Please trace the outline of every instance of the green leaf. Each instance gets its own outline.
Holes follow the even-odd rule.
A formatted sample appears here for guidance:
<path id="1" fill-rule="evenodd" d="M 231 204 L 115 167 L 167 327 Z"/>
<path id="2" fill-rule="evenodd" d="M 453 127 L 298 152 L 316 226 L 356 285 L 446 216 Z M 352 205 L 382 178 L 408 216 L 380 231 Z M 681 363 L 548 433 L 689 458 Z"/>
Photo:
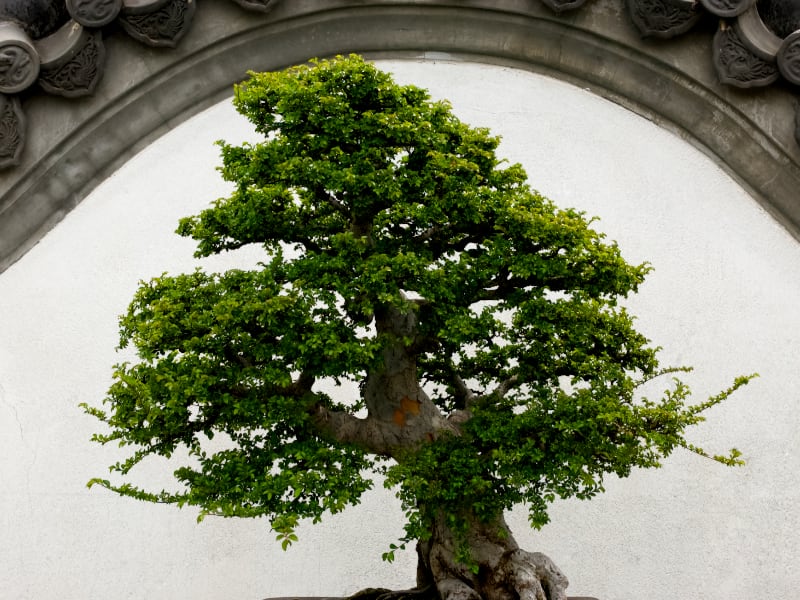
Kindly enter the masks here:
<path id="1" fill-rule="evenodd" d="M 115 366 L 104 410 L 84 403 L 82 409 L 105 425 L 92 439 L 100 444 L 115 442 L 129 454 L 109 468 L 122 483 L 96 478 L 88 482 L 138 500 L 196 507 L 200 516 L 267 517 L 284 551 L 295 541 L 300 519 L 318 520 L 357 503 L 379 473 L 396 492 L 407 520 L 400 545 L 391 544 L 383 559 L 391 562 L 408 541 L 431 538 L 434 522 L 443 518 L 451 530 L 458 560 L 477 573 L 467 540 L 470 526 L 495 523 L 512 505 L 528 504 L 530 525 L 538 529 L 548 522 L 548 506 L 558 498 L 589 499 L 602 492 L 605 475 L 628 476 L 634 468 L 657 468 L 679 446 L 727 465 L 742 464 L 739 450 L 718 456 L 691 444 L 685 434 L 754 377 L 737 377 L 730 388 L 692 405 L 689 387 L 675 377 L 688 369 L 660 366 L 655 345 L 637 330 L 621 300 L 636 291 L 652 267 L 627 263 L 617 245 L 592 228 L 592 219 L 577 210 L 563 209 L 529 187 L 523 167 L 497 158 L 499 139 L 487 130 L 460 122 L 447 103 L 434 101 L 419 87 L 399 85 L 360 56 L 317 61 L 273 73 L 254 73 L 237 88 L 234 103 L 262 135 L 259 141 L 238 146 L 220 142 L 221 174 L 234 191 L 196 215 L 181 219 L 176 232 L 194 240 L 200 257 L 257 245 L 264 253 L 255 268 L 158 276 L 140 284 L 120 322 L 120 347 L 136 350 L 136 359 Z M 130 483 L 139 464 L 162 460 L 175 474 L 172 489 L 153 492 Z M 649 395 L 660 377 L 665 381 L 661 393 Z"/>

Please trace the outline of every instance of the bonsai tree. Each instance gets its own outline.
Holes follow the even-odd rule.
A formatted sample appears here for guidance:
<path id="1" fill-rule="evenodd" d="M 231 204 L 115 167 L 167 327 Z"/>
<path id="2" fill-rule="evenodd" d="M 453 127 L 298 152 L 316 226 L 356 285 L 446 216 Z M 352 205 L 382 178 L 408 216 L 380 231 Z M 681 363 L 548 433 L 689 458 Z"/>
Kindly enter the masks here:
<path id="1" fill-rule="evenodd" d="M 236 185 L 230 196 L 180 223 L 178 233 L 195 238 L 199 257 L 259 244 L 264 260 L 256 269 L 162 276 L 141 284 L 121 322 L 121 346 L 135 345 L 138 362 L 117 365 L 106 410 L 84 407 L 111 428 L 94 439 L 131 447 L 131 456 L 111 469 L 124 477 L 148 455 L 169 457 L 182 448 L 186 461 L 175 471 L 176 489 L 152 492 L 127 482 L 90 481 L 133 498 L 200 507 L 200 516 L 267 517 L 284 547 L 296 539 L 294 529 L 300 519 L 315 520 L 353 504 L 380 479 L 397 492 L 406 516 L 405 535 L 383 555 L 391 561 L 395 550 L 415 541 L 419 560 L 417 587 L 445 600 L 478 599 L 564 600 L 567 579 L 545 555 L 520 550 L 504 520 L 504 510 L 525 503 L 534 528 L 546 524 L 548 504 L 557 498 L 589 498 L 601 492 L 606 473 L 626 477 L 634 467 L 655 467 L 678 446 L 706 455 L 685 440 L 684 431 L 749 378 L 738 378 L 731 388 L 697 405 L 688 404 L 689 389 L 675 378 L 655 400 L 641 397 L 641 386 L 656 377 L 681 370 L 660 367 L 655 351 L 618 301 L 638 288 L 650 267 L 626 264 L 616 244 L 606 242 L 579 211 L 563 210 L 528 187 L 523 169 L 497 159 L 498 138 L 458 121 L 446 102 L 433 102 L 422 88 L 400 85 L 361 58 L 350 56 L 253 76 L 237 88 L 234 103 L 264 137 L 258 144 L 222 145 L 222 177 Z M 734 465 L 739 455 L 734 449 L 729 456 L 710 457 Z M 342 385 L 340 393 L 325 393 L 332 383 Z"/>

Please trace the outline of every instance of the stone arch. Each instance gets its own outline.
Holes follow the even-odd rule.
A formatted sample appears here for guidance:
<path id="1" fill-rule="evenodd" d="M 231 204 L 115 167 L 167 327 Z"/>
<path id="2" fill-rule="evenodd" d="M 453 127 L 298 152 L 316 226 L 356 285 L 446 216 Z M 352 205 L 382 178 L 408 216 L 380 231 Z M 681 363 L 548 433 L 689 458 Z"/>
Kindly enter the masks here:
<path id="1" fill-rule="evenodd" d="M 280 3 L 267 14 L 248 12 L 228 2 L 201 3 L 192 25 L 176 49 L 143 49 L 128 37 L 112 32 L 104 39 L 107 55 L 104 78 L 91 97 L 71 100 L 31 93 L 22 98 L 28 127 L 34 128 L 18 166 L 0 175 L 0 271 L 7 268 L 104 179 L 133 154 L 178 123 L 231 93 L 231 85 L 245 77 L 247 71 L 277 69 L 315 57 L 354 52 L 373 57 L 450 57 L 503 64 L 542 73 L 582 86 L 670 129 L 711 156 L 796 236 L 800 230 L 800 152 L 791 123 L 795 120 L 796 102 L 791 87 L 774 86 L 754 94 L 721 85 L 709 62 L 713 53 L 711 36 L 695 33 L 665 46 L 641 38 L 621 12 L 620 0 L 598 0 L 576 13 L 559 14 L 535 1 L 508 0 L 456 2 L 312 1 Z"/>

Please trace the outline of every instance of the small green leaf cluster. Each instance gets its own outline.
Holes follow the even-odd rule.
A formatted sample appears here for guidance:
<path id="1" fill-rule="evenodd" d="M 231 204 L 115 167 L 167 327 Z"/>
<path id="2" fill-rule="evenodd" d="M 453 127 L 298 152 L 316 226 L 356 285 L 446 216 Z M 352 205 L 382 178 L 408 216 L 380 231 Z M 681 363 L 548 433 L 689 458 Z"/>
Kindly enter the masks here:
<path id="1" fill-rule="evenodd" d="M 684 435 L 686 429 L 703 421 L 702 412 L 726 399 L 755 376 L 737 378 L 730 388 L 698 405 L 689 404 L 690 390 L 676 377 L 657 402 L 633 394 L 645 381 L 634 382 L 621 397 L 619 388 L 580 388 L 570 394 L 561 389 L 540 390 L 537 399 L 515 407 L 484 403 L 476 405 L 462 435 L 447 437 L 416 452 L 413 460 L 402 461 L 388 469 L 387 486 L 400 486 L 399 495 L 407 512 L 406 541 L 426 537 L 430 522 L 441 512 L 452 517 L 451 531 L 465 531 L 470 517 L 490 524 L 501 513 L 520 503 L 528 506 L 530 524 L 538 529 L 548 522 L 548 505 L 557 498 L 588 499 L 602 492 L 604 478 L 609 472 L 624 478 L 635 468 L 657 468 L 678 446 L 730 466 L 743 464 L 738 450 L 732 449 L 728 456 L 707 454 L 703 449 L 686 442 Z M 670 369 L 656 373 L 662 375 L 687 369 Z"/>
<path id="2" fill-rule="evenodd" d="M 347 376 L 350 371 L 367 368 L 373 360 L 374 345 L 359 339 L 351 328 L 325 316 L 333 310 L 328 298 L 292 287 L 283 278 L 280 255 L 261 271 L 232 270 L 218 276 L 197 272 L 176 276 L 161 276 L 141 285 L 121 322 L 121 348 L 134 343 L 140 360 L 134 364 L 118 364 L 107 400 L 114 410 L 87 409 L 110 426 L 112 433 L 94 436 L 97 441 L 137 447 L 129 459 L 111 467 L 124 476 L 147 455 L 170 457 L 178 447 L 186 448 L 196 464 L 179 467 L 174 473 L 183 490 L 150 494 L 128 484 L 115 487 L 105 480 L 93 481 L 124 494 L 145 500 L 200 506 L 204 514 L 229 516 L 288 515 L 318 519 L 324 511 L 335 512 L 356 501 L 372 483 L 361 474 L 371 464 L 360 450 L 324 440 L 311 428 L 308 406 L 323 400 L 334 406 L 331 400 L 303 394 L 293 387 L 293 372 L 302 369 L 325 375 Z M 222 432 L 227 443 L 208 453 L 209 441 Z"/>
<path id="3" fill-rule="evenodd" d="M 261 142 L 236 146 L 221 143 L 223 177 L 236 185 L 233 192 L 196 216 L 181 220 L 178 233 L 196 239 L 199 257 L 257 244 L 265 249 L 259 269 L 159 277 L 141 285 L 121 323 L 121 346 L 134 345 L 139 362 L 119 365 L 107 399 L 111 412 L 86 407 L 111 428 L 96 440 L 133 446 L 132 456 L 112 469 L 124 476 L 147 455 L 167 456 L 184 447 L 195 462 L 174 472 L 183 490 L 153 494 L 127 484 L 98 483 L 139 499 L 197 505 L 206 515 L 269 516 L 283 546 L 292 543 L 298 518 L 317 518 L 356 502 L 371 483 L 367 471 L 383 473 L 398 492 L 407 515 L 406 541 L 427 536 L 437 515 L 445 514 L 454 532 L 472 517 L 490 522 L 516 503 L 527 503 L 534 527 L 547 522 L 547 505 L 558 497 L 589 498 L 602 491 L 604 474 L 628 475 L 634 467 L 655 467 L 678 446 L 706 455 L 686 441 L 683 432 L 750 378 L 699 405 L 690 406 L 688 388 L 676 379 L 657 401 L 639 397 L 644 382 L 679 370 L 660 367 L 654 349 L 619 302 L 641 285 L 650 266 L 627 264 L 616 244 L 605 241 L 581 212 L 561 209 L 528 186 L 523 168 L 497 159 L 498 138 L 458 121 L 446 102 L 434 102 L 418 87 L 401 85 L 356 55 L 295 67 L 282 72 L 254 74 L 236 90 L 235 105 L 264 136 Z M 381 314 L 413 315 L 402 350 L 413 359 L 416 375 L 442 416 L 469 415 L 457 431 L 391 454 L 398 462 L 387 467 L 365 444 L 340 443 L 314 419 L 319 407 L 353 416 L 366 405 L 362 397 L 335 402 L 314 385 L 324 378 L 361 382 L 381 367 L 386 345 L 398 341 L 377 327 Z M 211 450 L 208 441 L 221 432 L 227 444 Z M 736 465 L 738 452 L 713 459 Z"/>

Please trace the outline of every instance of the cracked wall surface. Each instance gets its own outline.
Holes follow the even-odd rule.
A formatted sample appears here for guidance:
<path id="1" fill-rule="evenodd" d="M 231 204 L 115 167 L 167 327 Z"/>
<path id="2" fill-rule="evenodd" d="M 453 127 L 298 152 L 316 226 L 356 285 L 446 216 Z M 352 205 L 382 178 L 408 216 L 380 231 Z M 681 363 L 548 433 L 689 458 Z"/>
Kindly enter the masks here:
<path id="1" fill-rule="evenodd" d="M 631 305 L 642 331 L 663 347 L 662 362 L 697 366 L 689 381 L 701 396 L 726 387 L 736 375 L 758 371 L 761 377 L 722 407 L 717 407 L 692 439 L 714 449 L 741 448 L 749 465 L 736 470 L 677 452 L 660 471 L 637 472 L 624 481 L 609 480 L 606 494 L 589 502 L 558 503 L 551 523 L 539 533 L 527 532 L 524 511 L 509 516 L 518 541 L 529 549 L 549 553 L 571 579 L 570 593 L 612 600 L 699 598 L 706 600 L 750 600 L 768 591 L 773 598 L 793 598 L 800 586 L 795 532 L 800 528 L 800 496 L 794 480 L 800 466 L 796 419 L 800 381 L 800 312 L 800 246 L 745 190 L 712 160 L 675 135 L 583 89 L 522 70 L 469 62 L 437 52 L 419 60 L 382 62 L 402 81 L 420 84 L 451 100 L 462 119 L 504 135 L 501 152 L 525 165 L 534 186 L 563 206 L 573 206 L 600 217 L 598 227 L 618 242 L 629 261 L 651 260 L 655 270 Z M 225 104 L 203 113 L 136 156 L 100 186 L 32 249 L 0 276 L 0 560 L 3 584 L 0 597 L 36 600 L 62 598 L 128 598 L 205 600 L 347 594 L 367 586 L 403 587 L 413 584 L 415 558 L 411 550 L 389 566 L 379 557 L 401 532 L 401 512 L 392 494 L 378 487 L 360 506 L 300 531 L 300 543 L 283 554 L 264 521 L 207 520 L 197 525 L 193 511 L 140 503 L 84 487 L 89 477 L 102 476 L 117 454 L 87 441 L 98 425 L 77 407 L 79 401 L 99 405 L 110 379 L 112 364 L 127 357 L 116 353 L 116 321 L 140 279 L 194 268 L 191 242 L 173 235 L 177 220 L 226 192 L 214 172 L 217 137 L 239 142 L 252 134 Z M 156 488 L 170 483 L 162 465 L 148 464 L 138 477 Z M 224 257 L 209 267 L 253 263 L 257 255 Z"/>

